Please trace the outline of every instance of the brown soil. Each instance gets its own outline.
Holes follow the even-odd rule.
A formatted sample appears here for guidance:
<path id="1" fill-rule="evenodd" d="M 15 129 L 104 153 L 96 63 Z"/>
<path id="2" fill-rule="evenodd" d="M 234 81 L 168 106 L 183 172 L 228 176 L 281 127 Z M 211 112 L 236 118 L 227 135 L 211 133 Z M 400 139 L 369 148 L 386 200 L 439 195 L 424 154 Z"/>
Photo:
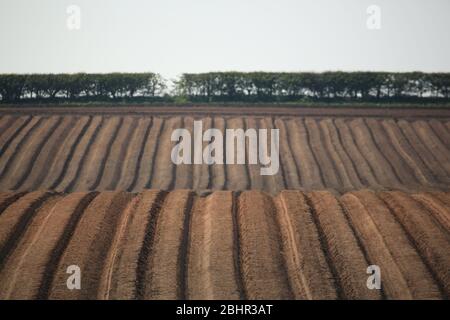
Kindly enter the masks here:
<path id="1" fill-rule="evenodd" d="M 240 194 L 227 191 L 217 191 L 207 196 L 197 196 L 189 190 L 165 191 L 152 190 L 137 194 L 117 192 L 59 194 L 42 192 L 16 195 L 0 194 L 1 203 L 15 197 L 0 213 L 0 289 L 2 299 L 47 299 L 240 299 L 340 299 L 433 299 L 448 298 L 450 237 L 448 228 L 436 215 L 448 215 L 448 211 L 437 197 L 427 193 L 414 193 L 359 191 L 337 196 L 325 191 L 308 193 L 297 191 L 283 191 L 276 197 L 257 191 L 247 191 Z M 369 290 L 366 285 L 367 277 L 366 268 L 372 264 L 378 264 L 382 271 L 382 290 Z M 66 271 L 71 264 L 81 267 L 81 290 L 68 290 L 66 286 L 68 275 Z M 450 197 L 448 192 L 439 196 Z"/>
<path id="2" fill-rule="evenodd" d="M 292 108 L 286 106 L 253 108 L 235 106 L 151 107 L 110 107 L 0 108 L 0 299 L 449 299 L 450 293 L 450 109 Z M 185 128 L 193 134 L 195 120 L 203 120 L 203 131 L 215 127 L 224 132 L 231 128 L 280 129 L 280 169 L 274 176 L 261 176 L 259 164 L 174 165 L 171 160 L 173 143 L 169 140 L 174 129 Z M 381 268 L 382 290 L 369 290 L 367 267 L 377 265 Z M 81 270 L 81 290 L 69 290 L 67 267 L 77 265 Z"/>
<path id="3" fill-rule="evenodd" d="M 199 192 L 207 190 L 261 190 L 275 195 L 285 189 L 311 191 L 328 189 L 341 193 L 367 188 L 375 190 L 427 191 L 448 191 L 450 187 L 450 147 L 446 138 L 449 134 L 441 136 L 435 132 L 447 133 L 446 124 L 443 120 L 431 119 L 399 120 L 372 118 L 346 118 L 324 119 L 309 117 L 216 117 L 194 118 L 189 116 L 158 118 L 144 114 L 140 116 L 87 116 L 40 117 L 6 116 L 0 136 L 5 145 L 0 154 L 0 191 L 20 191 L 51 190 L 78 192 L 119 190 L 139 192 L 149 188 L 165 190 L 190 189 Z M 174 166 L 169 156 L 175 143 L 169 140 L 174 129 L 183 127 L 193 132 L 194 120 L 203 120 L 203 131 L 212 127 L 222 129 L 241 128 L 280 129 L 280 169 L 275 176 L 260 176 L 260 164 L 207 165 L 201 164 Z M 4 127 L 8 125 L 20 125 L 15 134 Z M 202 142 L 204 148 L 208 142 Z"/>

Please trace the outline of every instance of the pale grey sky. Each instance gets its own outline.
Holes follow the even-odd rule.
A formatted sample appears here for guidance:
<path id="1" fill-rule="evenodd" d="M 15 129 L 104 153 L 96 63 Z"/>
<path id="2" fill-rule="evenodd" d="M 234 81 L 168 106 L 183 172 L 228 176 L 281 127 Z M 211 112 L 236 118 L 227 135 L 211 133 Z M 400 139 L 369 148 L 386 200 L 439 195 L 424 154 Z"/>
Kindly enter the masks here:
<path id="1" fill-rule="evenodd" d="M 170 79 L 184 72 L 229 71 L 321 71 L 330 70 L 443 71 L 450 72 L 450 0 L 209 0 L 0 0 L 0 73 L 13 72 L 21 73 L 70 72 L 155 71 Z M 381 10 L 381 30 L 369 30 L 366 25 L 368 5 L 378 5 Z M 81 10 L 81 30 L 69 30 L 66 24 L 68 17 L 66 10 L 69 5 L 77 5 Z"/>

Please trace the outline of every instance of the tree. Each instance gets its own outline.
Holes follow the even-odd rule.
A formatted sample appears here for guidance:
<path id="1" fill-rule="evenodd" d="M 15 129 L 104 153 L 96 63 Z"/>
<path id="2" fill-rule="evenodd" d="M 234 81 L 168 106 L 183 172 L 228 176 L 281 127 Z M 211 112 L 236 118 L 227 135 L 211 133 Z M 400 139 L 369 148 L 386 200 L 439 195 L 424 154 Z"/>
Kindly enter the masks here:
<path id="1" fill-rule="evenodd" d="M 0 76 L 0 93 L 2 97 L 2 100 L 8 102 L 12 102 L 20 99 L 23 93 L 26 81 L 26 75 L 9 74 Z"/>

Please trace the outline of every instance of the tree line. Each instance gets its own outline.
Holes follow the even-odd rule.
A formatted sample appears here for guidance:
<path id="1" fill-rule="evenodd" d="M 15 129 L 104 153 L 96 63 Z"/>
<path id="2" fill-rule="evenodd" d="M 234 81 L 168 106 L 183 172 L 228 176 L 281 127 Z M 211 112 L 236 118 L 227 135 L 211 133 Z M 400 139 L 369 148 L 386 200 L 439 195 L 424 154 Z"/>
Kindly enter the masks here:
<path id="1" fill-rule="evenodd" d="M 2 102 L 47 101 L 78 101 L 123 100 L 132 101 L 158 99 L 158 101 L 177 102 L 220 102 L 235 101 L 240 102 L 311 101 L 378 101 L 427 100 L 446 101 L 450 99 L 450 73 L 426 73 L 416 72 L 400 73 L 378 72 L 333 72 L 313 73 L 309 72 L 287 73 L 261 72 L 212 72 L 195 74 L 187 73 L 183 74 L 175 81 L 172 89 L 168 91 L 168 81 L 156 73 L 62 74 L 0 74 L 0 98 Z"/>
<path id="2" fill-rule="evenodd" d="M 122 73 L 94 74 L 79 73 L 75 74 L 0 74 L 0 92 L 1 100 L 7 102 L 13 102 L 27 100 L 75 100 L 80 99 L 89 101 L 108 99 L 146 97 L 156 97 L 162 94 L 166 87 L 166 82 L 159 74 L 153 73 Z"/>
<path id="3" fill-rule="evenodd" d="M 450 73 L 423 73 L 419 72 L 401 73 L 377 72 L 331 72 L 315 73 L 303 72 L 299 73 L 239 72 L 218 72 L 220 73 L 183 74 L 176 84 L 179 94 L 194 99 L 215 101 L 213 100 L 295 101 L 304 98 L 322 100 L 381 100 L 409 98 L 420 99 L 430 98 L 439 99 L 450 99 Z"/>

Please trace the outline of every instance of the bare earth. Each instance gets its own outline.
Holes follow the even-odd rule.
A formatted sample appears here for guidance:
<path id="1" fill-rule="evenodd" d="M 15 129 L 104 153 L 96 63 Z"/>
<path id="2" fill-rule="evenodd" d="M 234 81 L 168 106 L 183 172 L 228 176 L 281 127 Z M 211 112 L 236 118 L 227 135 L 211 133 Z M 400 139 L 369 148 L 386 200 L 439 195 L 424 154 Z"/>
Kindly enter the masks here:
<path id="1" fill-rule="evenodd" d="M 177 189 L 191 189 L 200 193 L 206 190 L 262 190 L 274 195 L 285 189 L 309 191 L 326 189 L 338 193 L 369 188 L 375 190 L 429 191 L 448 191 L 450 187 L 450 118 L 424 118 L 415 114 L 418 110 L 412 110 L 407 118 L 347 116 L 320 117 L 308 116 L 231 116 L 224 112 L 225 116 L 155 116 L 145 112 L 139 115 L 119 115 L 103 113 L 92 115 L 73 114 L 49 115 L 45 113 L 34 115 L 7 114 L 0 117 L 0 191 L 19 191 L 52 190 L 66 192 L 109 191 L 117 190 L 139 192 L 148 189 L 172 190 Z M 229 128 L 280 129 L 280 169 L 275 176 L 260 176 L 258 165 L 174 165 L 169 156 L 175 143 L 170 141 L 171 132 L 177 128 L 186 128 L 193 132 L 193 120 L 203 120 L 204 130 L 211 127 L 223 130 Z"/>
<path id="2" fill-rule="evenodd" d="M 450 110 L 434 109 L 268 108 L 210 107 L 134 107 L 58 108 L 0 108 L 0 299 L 448 299 L 450 295 Z M 184 127 L 192 131 L 194 120 L 203 120 L 204 128 L 280 128 L 280 170 L 276 176 L 261 176 L 256 165 L 173 165 L 170 159 L 172 129 Z M 369 290 L 366 285 L 368 265 L 378 265 L 382 271 L 382 290 Z M 67 269 L 69 265 L 79 265 L 82 275 L 81 290 L 67 290 Z"/>
<path id="3" fill-rule="evenodd" d="M 250 299 L 435 299 L 448 298 L 450 291 L 450 264 L 449 209 L 450 193 L 437 192 L 408 194 L 401 192 L 375 192 L 368 190 L 347 193 L 338 197 L 326 191 L 304 193 L 300 191 L 283 191 L 274 197 L 259 191 L 217 191 L 205 197 L 196 196 L 192 191 L 178 190 L 170 192 L 150 190 L 136 194 L 117 192 L 63 194 L 40 192 L 26 194 L 0 193 L 0 205 L 5 208 L 0 216 L 0 299 L 7 299 Z M 382 291 L 367 289 L 366 267 L 373 264 L 379 265 L 383 273 Z M 82 275 L 81 290 L 66 290 L 67 266 L 78 264 Z"/>

